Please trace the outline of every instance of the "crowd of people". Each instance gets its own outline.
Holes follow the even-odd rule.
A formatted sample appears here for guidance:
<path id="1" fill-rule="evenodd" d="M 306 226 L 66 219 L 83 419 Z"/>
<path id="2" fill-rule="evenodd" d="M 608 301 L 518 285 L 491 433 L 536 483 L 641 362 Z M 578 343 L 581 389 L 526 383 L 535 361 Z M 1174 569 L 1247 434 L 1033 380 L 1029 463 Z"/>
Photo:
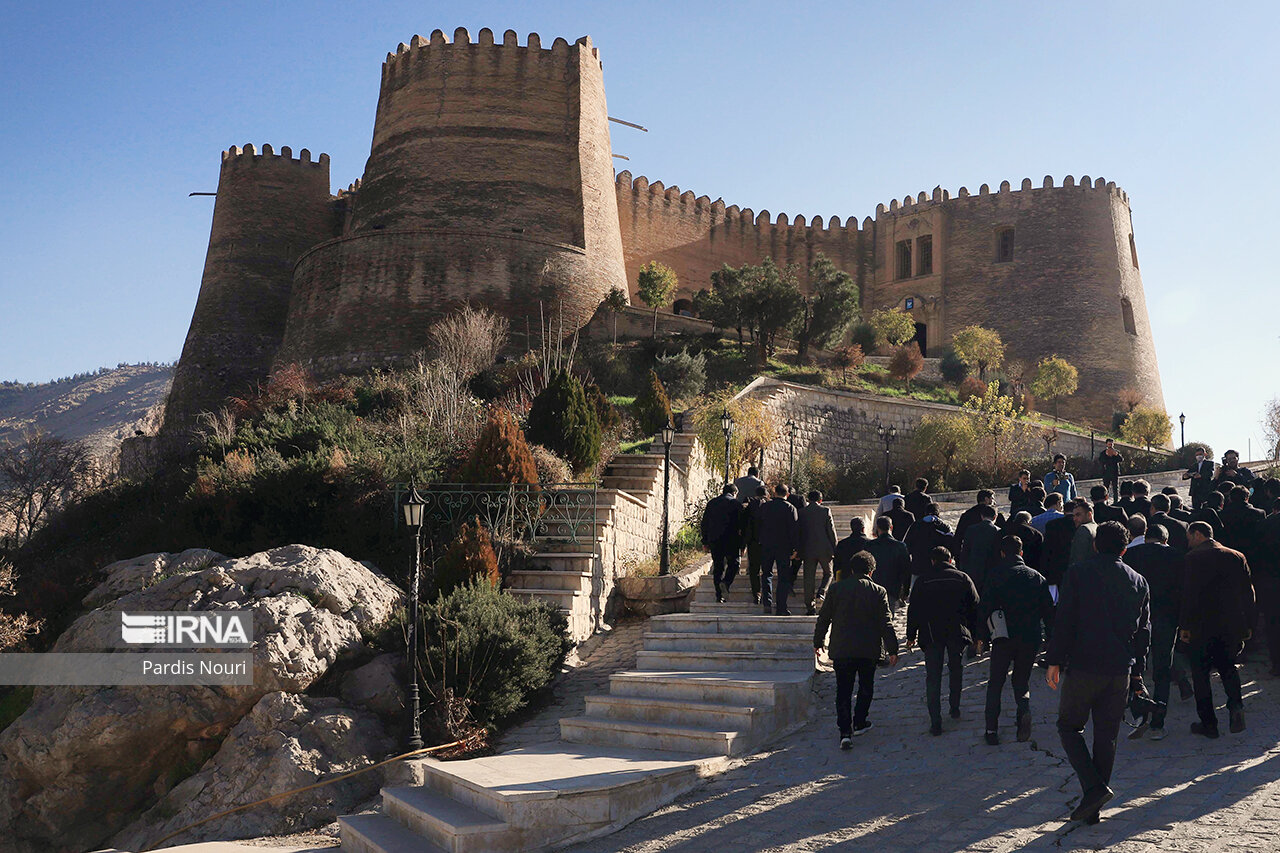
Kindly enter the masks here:
<path id="1" fill-rule="evenodd" d="M 1004 683 L 1013 683 L 1017 741 L 1031 739 L 1030 678 L 1038 659 L 1050 686 L 1061 693 L 1057 730 L 1084 792 L 1072 818 L 1094 823 L 1112 794 L 1109 783 L 1126 707 L 1134 717 L 1132 737 L 1164 738 L 1171 687 L 1197 706 L 1191 733 L 1213 739 L 1221 735 L 1209 675 L 1219 673 L 1232 734 L 1246 728 L 1238 663 L 1264 635 L 1272 676 L 1280 676 L 1280 479 L 1256 476 L 1229 450 L 1218 467 L 1200 449 L 1183 479 L 1189 482 L 1189 508 L 1173 486 L 1154 494 L 1145 479 L 1120 481 L 1123 459 L 1109 439 L 1100 459 L 1104 480 L 1082 498 L 1061 454 L 1039 481 L 1024 469 L 1008 490 L 1007 516 L 989 488 L 950 526 L 921 478 L 907 495 L 895 485 L 881 498 L 870 531 L 862 518 L 851 519 L 849 536 L 839 538 L 821 492 L 796 495 L 783 483 L 768 489 L 753 467 L 708 504 L 702 523 L 702 539 L 712 555 L 716 601 L 724 601 L 737 576 L 744 549 L 753 599 L 765 614 L 787 616 L 796 580 L 803 572 L 802 600 L 806 615 L 816 615 L 814 653 L 826 650 L 835 670 L 837 723 L 842 750 L 869 728 L 876 668 L 896 665 L 900 649 L 892 615 L 906 606 L 906 650 L 918 644 L 924 654 L 926 699 L 932 736 L 942 735 L 942 673 L 946 667 L 949 717 L 959 720 L 963 663 L 991 650 L 985 712 L 985 741 L 997 746 Z M 1092 750 L 1082 734 L 1090 718 L 1094 725 Z M 1149 693 L 1143 680 L 1149 664 L 1153 683 Z"/>

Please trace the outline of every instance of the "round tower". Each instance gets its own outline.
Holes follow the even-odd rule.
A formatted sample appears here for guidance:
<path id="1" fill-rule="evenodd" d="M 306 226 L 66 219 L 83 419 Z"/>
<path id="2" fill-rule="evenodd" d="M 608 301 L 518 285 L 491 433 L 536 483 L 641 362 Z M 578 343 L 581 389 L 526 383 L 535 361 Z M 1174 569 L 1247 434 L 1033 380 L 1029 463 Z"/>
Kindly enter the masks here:
<path id="1" fill-rule="evenodd" d="M 223 151 L 209 245 L 197 302 L 166 407 L 164 429 L 170 431 L 191 428 L 198 413 L 218 408 L 228 396 L 245 394 L 267 376 L 283 335 L 292 285 L 293 266 L 304 250 L 334 236 L 334 214 L 329 191 L 329 156 L 322 153 L 316 162 L 305 148 L 295 160 L 288 146 L 275 153 L 269 144 L 258 153 L 252 144 Z"/>
<path id="2" fill-rule="evenodd" d="M 612 286 L 626 286 L 601 62 L 588 37 L 571 44 L 559 38 L 546 50 L 535 33 L 521 46 L 512 30 L 498 44 L 487 28 L 474 40 L 461 28 L 450 41 L 437 29 L 428 41 L 416 36 L 385 61 L 370 156 L 343 237 L 312 249 L 297 264 L 289 325 L 276 363 L 299 362 L 321 375 L 395 363 L 424 347 L 430 323 L 462 302 L 484 305 L 511 319 L 516 329 L 538 321 L 540 301 L 546 316 L 562 317 L 569 329 L 584 325 Z"/>

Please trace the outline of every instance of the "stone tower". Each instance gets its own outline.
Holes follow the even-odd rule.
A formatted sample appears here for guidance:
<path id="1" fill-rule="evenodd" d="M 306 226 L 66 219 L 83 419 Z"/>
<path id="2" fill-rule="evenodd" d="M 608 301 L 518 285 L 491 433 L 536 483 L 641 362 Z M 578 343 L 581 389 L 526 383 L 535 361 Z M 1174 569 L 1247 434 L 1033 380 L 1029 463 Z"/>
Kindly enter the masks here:
<path id="1" fill-rule="evenodd" d="M 521 46 L 512 30 L 498 43 L 486 28 L 474 43 L 465 29 L 458 29 L 450 43 L 441 31 L 399 47 L 384 63 L 371 151 L 363 180 L 348 199 L 351 211 L 342 237 L 308 250 L 297 264 L 287 329 L 275 364 L 299 363 L 319 376 L 397 363 L 427 344 L 427 329 L 436 318 L 464 302 L 488 306 L 523 328 L 525 318 L 538 322 L 540 300 L 548 316 L 562 316 L 567 329 L 585 324 L 610 288 L 626 284 L 601 63 L 588 37 L 571 44 L 559 38 L 546 50 L 535 33 Z"/>

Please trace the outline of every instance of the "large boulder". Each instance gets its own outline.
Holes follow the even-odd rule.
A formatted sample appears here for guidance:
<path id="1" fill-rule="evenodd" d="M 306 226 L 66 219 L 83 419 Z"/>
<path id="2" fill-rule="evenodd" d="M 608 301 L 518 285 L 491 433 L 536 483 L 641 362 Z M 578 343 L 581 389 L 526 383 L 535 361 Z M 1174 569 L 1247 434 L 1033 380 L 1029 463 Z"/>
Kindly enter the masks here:
<path id="1" fill-rule="evenodd" d="M 0 851 L 43 853 L 89 849 L 113 835 L 213 755 L 228 732 L 269 692 L 304 692 L 342 658 L 366 653 L 363 637 L 379 632 L 403 606 L 405 596 L 384 577 L 335 551 L 295 545 L 201 567 L 199 562 L 156 579 L 150 586 L 125 593 L 76 621 L 53 645 L 57 652 L 104 651 L 119 632 L 119 611 L 194 611 L 236 608 L 253 612 L 253 684 L 241 686 L 39 687 L 27 711 L 0 734 L 0 825 L 10 830 L 0 838 Z"/>
<path id="2" fill-rule="evenodd" d="M 367 767 L 394 749 L 395 744 L 374 715 L 345 706 L 338 698 L 304 697 L 275 691 L 264 696 L 228 734 L 216 754 L 194 775 L 181 782 L 132 825 L 111 840 L 121 850 L 139 850 L 214 814 L 316 783 L 324 778 Z M 381 770 L 373 770 L 267 803 L 186 830 L 164 842 L 166 846 L 216 839 L 222 840 L 291 834 L 331 823 L 339 815 L 352 812 L 377 795 L 382 779 Z"/>
<path id="3" fill-rule="evenodd" d="M 227 559 L 225 555 L 206 549 L 189 549 L 179 553 L 153 553 L 111 564 L 100 571 L 103 581 L 85 597 L 83 602 L 86 607 L 95 608 L 119 598 L 124 595 L 145 589 L 168 577 L 207 568 Z"/>

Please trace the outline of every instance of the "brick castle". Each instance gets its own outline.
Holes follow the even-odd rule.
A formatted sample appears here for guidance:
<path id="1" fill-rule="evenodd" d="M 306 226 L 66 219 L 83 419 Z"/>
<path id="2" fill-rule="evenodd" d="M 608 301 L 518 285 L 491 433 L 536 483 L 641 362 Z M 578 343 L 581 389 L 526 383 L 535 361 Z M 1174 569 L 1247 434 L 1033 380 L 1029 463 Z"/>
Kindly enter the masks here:
<path id="1" fill-rule="evenodd" d="M 399 46 L 384 62 L 371 150 L 362 179 L 332 196 L 327 155 L 248 145 L 224 151 L 204 276 L 166 411 L 165 431 L 187 428 L 197 414 L 251 388 L 278 366 L 298 362 L 320 377 L 396 364 L 423 347 L 431 322 L 464 301 L 487 305 L 523 325 L 542 302 L 574 328 L 586 323 L 611 287 L 625 285 L 634 299 L 638 267 L 655 258 L 674 268 L 682 284 L 674 309 L 681 312 L 718 266 L 758 262 L 767 256 L 806 269 L 820 251 L 858 281 L 864 311 L 899 305 L 913 314 L 926 355 L 938 354 L 954 331 L 974 323 L 999 330 L 1012 357 L 1032 362 L 1056 352 L 1080 368 L 1080 390 L 1062 405 L 1063 414 L 1108 424 L 1121 387 L 1137 387 L 1152 405 L 1165 405 L 1139 270 L 1128 195 L 1104 178 L 1054 179 L 951 193 L 940 188 L 876 206 L 875 218 L 769 215 L 613 170 L 601 61 L 589 38 L 543 46 L 535 33 L 521 46 L 516 34 L 457 30 L 451 41 L 440 31 Z"/>

